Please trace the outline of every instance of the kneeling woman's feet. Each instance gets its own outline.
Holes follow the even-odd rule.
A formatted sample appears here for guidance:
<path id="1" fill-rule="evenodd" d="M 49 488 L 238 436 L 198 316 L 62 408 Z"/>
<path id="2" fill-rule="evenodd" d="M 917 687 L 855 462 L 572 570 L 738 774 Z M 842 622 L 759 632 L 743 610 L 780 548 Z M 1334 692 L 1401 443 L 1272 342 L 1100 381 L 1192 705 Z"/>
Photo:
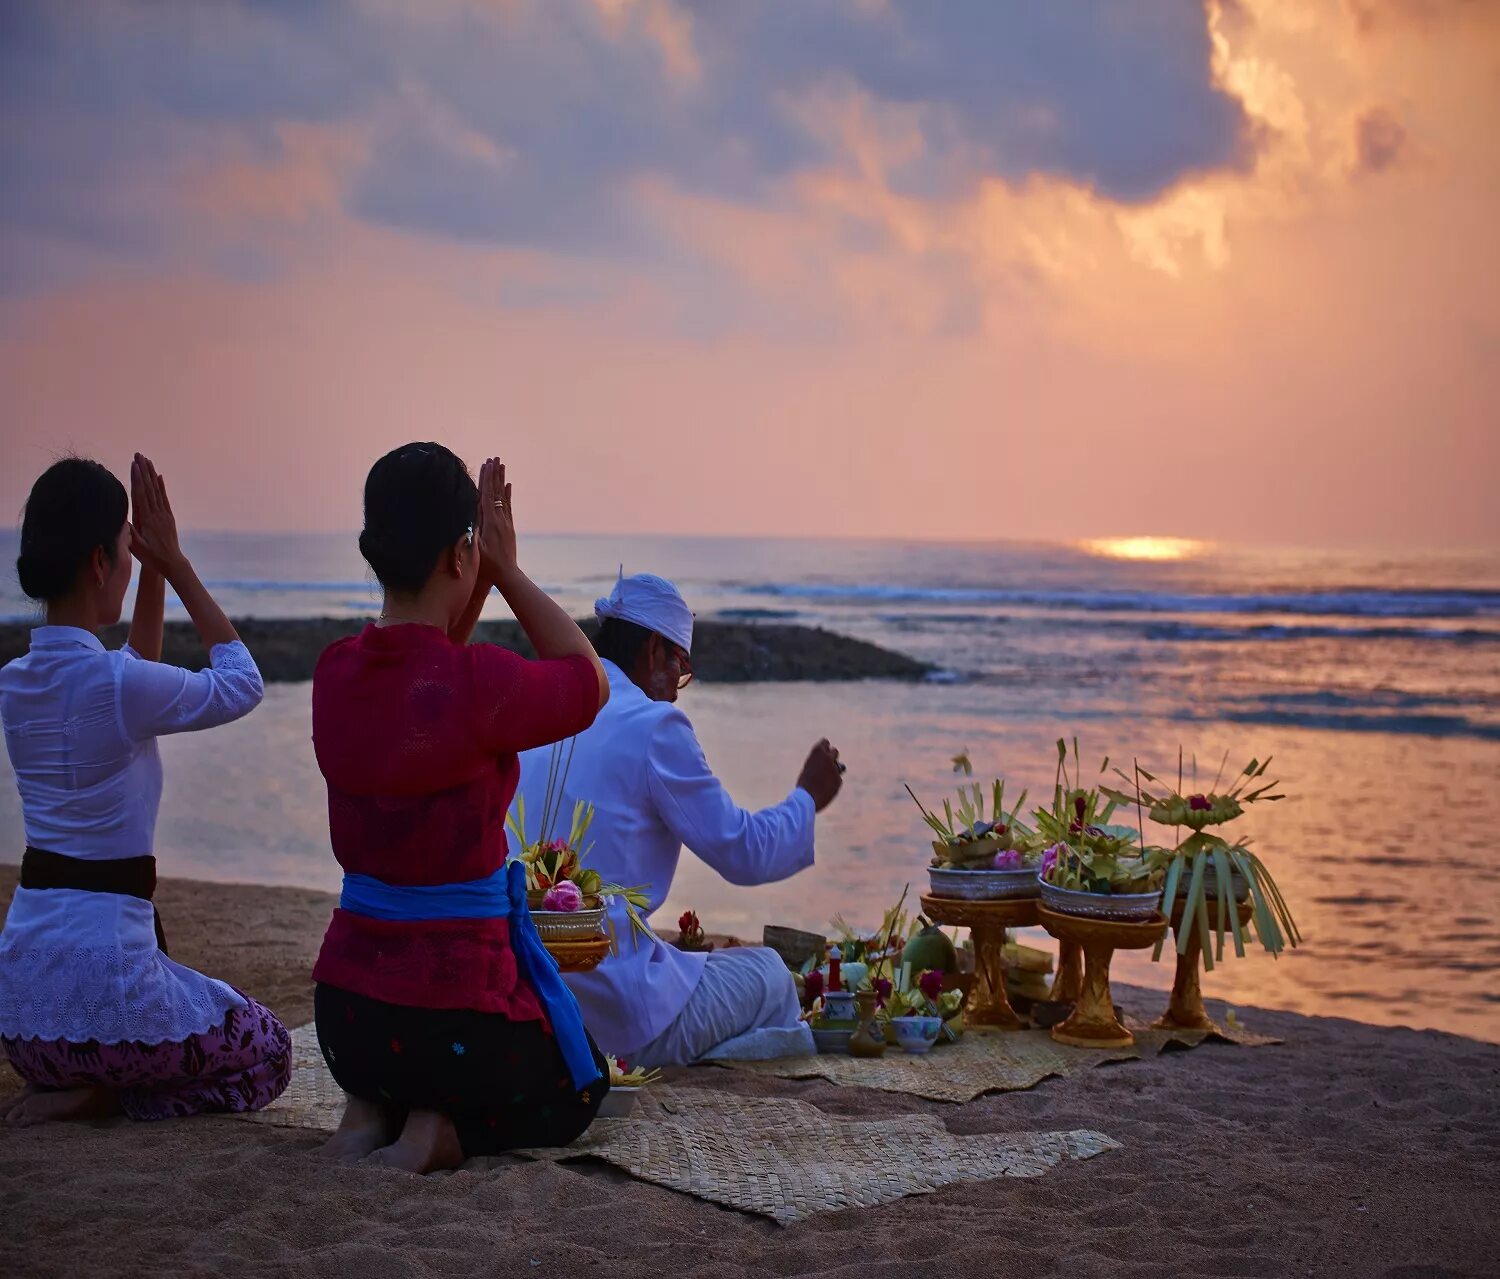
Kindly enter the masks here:
<path id="1" fill-rule="evenodd" d="M 454 1124 L 447 1116 L 434 1111 L 414 1110 L 408 1116 L 398 1139 L 393 1143 L 370 1153 L 364 1162 L 402 1170 L 419 1175 L 457 1168 L 465 1159 Z"/>
<path id="2" fill-rule="evenodd" d="M 359 1098 L 349 1097 L 338 1130 L 318 1152 L 319 1157 L 346 1164 L 357 1162 L 395 1141 L 402 1128 L 402 1116 L 390 1108 Z"/>
<path id="3" fill-rule="evenodd" d="M 86 1087 L 58 1090 L 43 1090 L 29 1086 L 5 1111 L 4 1120 L 10 1126 L 25 1127 L 53 1120 L 86 1120 L 113 1117 L 121 1112 L 117 1093 L 101 1087 Z"/>

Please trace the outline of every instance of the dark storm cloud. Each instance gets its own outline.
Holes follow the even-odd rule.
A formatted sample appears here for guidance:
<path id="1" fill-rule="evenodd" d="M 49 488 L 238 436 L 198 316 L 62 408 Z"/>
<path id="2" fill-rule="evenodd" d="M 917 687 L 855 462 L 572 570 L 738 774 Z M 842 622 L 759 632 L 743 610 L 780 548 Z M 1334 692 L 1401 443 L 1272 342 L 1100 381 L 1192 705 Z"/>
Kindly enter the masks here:
<path id="1" fill-rule="evenodd" d="M 1251 134 L 1241 105 L 1211 84 L 1206 18 L 1197 3 L 1130 0 L 1047 4 L 1021 0 L 893 0 L 885 5 L 843 0 L 681 4 L 699 75 L 676 77 L 642 6 L 608 19 L 584 0 L 532 0 L 520 3 L 221 3 L 11 2 L 0 8 L 0 231 L 47 228 L 100 245 L 149 245 L 172 230 L 171 176 L 217 134 L 274 153 L 279 122 L 345 125 L 368 134 L 371 149 L 345 197 L 354 217 L 436 237 L 609 253 L 644 236 L 622 192 L 637 178 L 744 203 L 767 203 L 790 173 L 852 163 L 827 133 L 807 125 L 805 102 L 817 96 L 855 94 L 915 121 L 923 145 L 889 175 L 904 194 L 931 199 L 961 194 L 984 177 L 1061 176 L 1122 202 L 1146 201 L 1192 172 L 1247 164 Z"/>
<path id="2" fill-rule="evenodd" d="M 798 4 L 720 5 L 711 0 L 694 0 L 695 28 L 726 74 L 762 89 L 802 89 L 832 74 L 844 76 L 881 100 L 922 108 L 928 114 L 927 144 L 939 154 L 956 153 L 977 164 L 969 178 L 988 172 L 1010 177 L 1046 171 L 1094 186 L 1122 201 L 1150 198 L 1190 171 L 1237 164 L 1246 160 L 1246 119 L 1238 102 L 1215 89 L 1210 82 L 1210 45 L 1204 11 L 1195 4 L 1116 0 L 1104 3 L 1035 4 L 1025 0 L 898 0 L 883 9 L 830 0 Z M 767 95 L 757 90 L 743 115 L 753 120 Z"/>

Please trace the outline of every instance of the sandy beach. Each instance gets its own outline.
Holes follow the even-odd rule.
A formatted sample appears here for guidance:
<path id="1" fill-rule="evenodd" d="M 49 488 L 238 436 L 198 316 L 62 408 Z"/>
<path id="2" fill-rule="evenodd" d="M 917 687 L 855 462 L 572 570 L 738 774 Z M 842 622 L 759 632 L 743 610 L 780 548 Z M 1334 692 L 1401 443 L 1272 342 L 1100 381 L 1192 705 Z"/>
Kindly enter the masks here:
<path id="1" fill-rule="evenodd" d="M 1500 146 L 1500 0 L 1221 0 L 1168 4 L 506 0 L 502 3 L 193 4 L 0 0 L 0 921 L 0 1028 L 30 1080 L 121 1090 L 10 1105 L 25 1083 L 0 1050 L 0 1279 L 99 1275 L 959 1279 L 1500 1277 L 1500 773 L 1500 270 Z M 602 1096 L 564 994 L 526 953 L 530 921 L 574 971 L 614 948 L 615 972 L 574 990 L 596 1044 L 628 1048 L 618 1090 Z M 503 888 L 566 1070 L 521 1027 L 458 1014 L 515 1003 L 495 915 Z M 141 893 L 148 851 L 172 974 L 144 938 L 148 912 L 60 890 L 35 912 L 18 880 Z M 313 969 L 343 890 L 318 1002 L 339 1075 L 375 1112 L 323 1152 L 348 1104 L 315 1035 Z M 252 1114 L 7 1125 L 118 1106 L 124 1115 L 255 1104 Z M 701 932 L 716 943 L 780 941 L 776 955 L 686 956 Z M 284 1021 L 240 1017 L 202 974 L 234 984 Z M 631 1087 L 631 1067 L 735 1056 Z M 802 1028 L 783 962 L 804 970 Z"/>
<path id="2" fill-rule="evenodd" d="M 1493 1274 L 1499 1236 L 1490 1207 L 1500 1190 L 1500 1048 L 1449 1035 L 1242 1009 L 1247 1024 L 1285 1038 L 1284 1046 L 1249 1049 L 1210 1045 L 956 1106 L 819 1081 L 792 1082 L 710 1067 L 670 1073 L 699 1087 L 797 1097 L 836 1115 L 877 1116 L 927 1110 L 958 1134 L 1098 1127 L 1125 1148 L 1034 1180 L 969 1183 L 877 1208 L 823 1215 L 790 1228 L 730 1211 L 590 1163 L 556 1166 L 509 1159 L 423 1180 L 369 1168 L 328 1168 L 312 1158 L 316 1135 L 213 1118 L 146 1125 L 119 1121 L 0 1132 L 0 1215 L 7 1272 L 19 1275 L 135 1274 L 598 1275 L 1053 1275 L 1432 1276 Z M 175 957 L 253 991 L 294 1027 L 312 1017 L 309 971 L 333 898 L 302 889 L 217 885 L 166 879 L 157 896 Z M 1153 1011 L 1161 996 L 1123 986 L 1121 1003 Z M 16 869 L 0 868 L 0 898 L 8 904 Z M 6 1069 L 0 1092 L 13 1093 L 18 1080 Z"/>

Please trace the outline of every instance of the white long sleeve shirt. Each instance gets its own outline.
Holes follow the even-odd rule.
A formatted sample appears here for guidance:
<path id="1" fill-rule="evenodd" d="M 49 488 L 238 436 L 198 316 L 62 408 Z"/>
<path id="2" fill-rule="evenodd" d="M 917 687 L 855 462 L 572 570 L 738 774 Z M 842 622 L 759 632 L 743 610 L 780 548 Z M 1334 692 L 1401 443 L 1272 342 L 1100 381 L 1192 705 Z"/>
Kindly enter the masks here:
<path id="1" fill-rule="evenodd" d="M 815 804 L 800 787 L 777 805 L 752 813 L 737 806 L 711 770 L 686 714 L 670 703 L 652 701 L 613 663 L 604 661 L 612 695 L 593 725 L 577 738 L 558 823 L 565 828 L 576 800 L 587 800 L 596 808 L 585 864 L 608 882 L 648 888 L 648 917 L 667 898 L 684 845 L 731 883 L 749 886 L 782 880 L 814 863 Z M 565 976 L 581 1007 L 586 1024 L 603 1051 L 625 1056 L 655 1039 L 682 1011 L 702 975 L 707 955 L 681 952 L 664 940 L 636 936 L 621 906 L 610 913 L 619 949 L 592 972 Z M 534 825 L 541 815 L 551 747 L 523 753 L 520 789 L 527 818 Z"/>
<path id="2" fill-rule="evenodd" d="M 69 627 L 43 626 L 33 630 L 29 652 L 0 668 L 0 718 L 20 794 L 27 845 L 87 861 L 151 855 L 163 777 L 156 736 L 204 729 L 238 719 L 258 705 L 264 692 L 261 676 L 248 650 L 239 642 L 214 646 L 209 669 L 195 672 L 142 659 L 131 648 L 107 652 L 93 632 Z M 17 889 L 0 936 L 0 1034 L 48 1039 L 166 1042 L 206 1030 L 244 1002 L 230 987 L 172 962 L 157 950 L 152 905 L 130 896 L 66 889 Z"/>

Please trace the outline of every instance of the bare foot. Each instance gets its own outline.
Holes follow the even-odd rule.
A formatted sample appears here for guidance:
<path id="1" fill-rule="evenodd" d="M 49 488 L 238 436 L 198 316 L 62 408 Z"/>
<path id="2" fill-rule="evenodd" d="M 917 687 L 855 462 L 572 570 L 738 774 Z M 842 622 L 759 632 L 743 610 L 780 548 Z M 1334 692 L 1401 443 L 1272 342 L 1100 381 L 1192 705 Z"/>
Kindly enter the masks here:
<path id="1" fill-rule="evenodd" d="M 456 1168 L 465 1160 L 453 1123 L 447 1116 L 431 1111 L 415 1110 L 410 1113 L 397 1141 L 370 1154 L 363 1162 L 406 1171 L 419 1175 Z"/>
<path id="2" fill-rule="evenodd" d="M 3 1114 L 0 1114 L 0 1122 L 8 1122 L 13 1114 L 17 1114 L 29 1099 L 35 1095 L 38 1091 L 35 1085 L 26 1083 L 21 1093 L 7 1102 L 4 1107 Z"/>
<path id="3" fill-rule="evenodd" d="M 118 1096 L 110 1090 L 98 1087 L 82 1087 L 74 1089 L 47 1091 L 36 1090 L 24 1096 L 5 1115 L 6 1124 L 17 1127 L 25 1127 L 49 1121 L 94 1119 L 108 1117 L 120 1112 Z"/>
<path id="4" fill-rule="evenodd" d="M 356 1162 L 391 1143 L 399 1130 L 398 1117 L 387 1108 L 360 1098 L 348 1097 L 345 1111 L 338 1130 L 317 1152 L 318 1157 L 345 1164 Z"/>

